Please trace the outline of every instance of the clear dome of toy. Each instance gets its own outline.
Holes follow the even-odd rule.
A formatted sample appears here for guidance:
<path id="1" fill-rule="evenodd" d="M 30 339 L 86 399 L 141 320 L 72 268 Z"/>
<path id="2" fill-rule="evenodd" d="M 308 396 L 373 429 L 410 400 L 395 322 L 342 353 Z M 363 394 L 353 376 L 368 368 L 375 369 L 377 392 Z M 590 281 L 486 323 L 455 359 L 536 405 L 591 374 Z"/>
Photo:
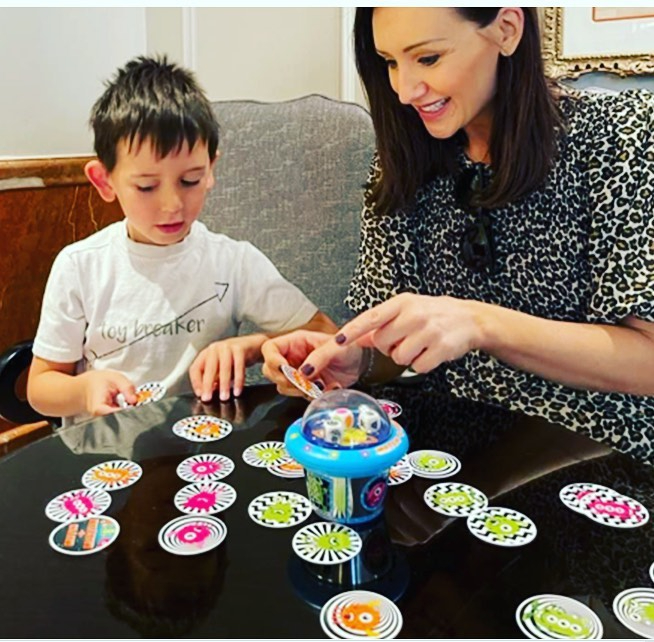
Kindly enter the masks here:
<path id="1" fill-rule="evenodd" d="M 391 434 L 391 425 L 387 415 L 376 399 L 362 392 L 349 389 L 339 389 L 325 393 L 309 404 L 302 418 L 302 433 L 307 440 L 320 446 L 335 449 L 356 449 L 375 446 L 387 441 Z"/>

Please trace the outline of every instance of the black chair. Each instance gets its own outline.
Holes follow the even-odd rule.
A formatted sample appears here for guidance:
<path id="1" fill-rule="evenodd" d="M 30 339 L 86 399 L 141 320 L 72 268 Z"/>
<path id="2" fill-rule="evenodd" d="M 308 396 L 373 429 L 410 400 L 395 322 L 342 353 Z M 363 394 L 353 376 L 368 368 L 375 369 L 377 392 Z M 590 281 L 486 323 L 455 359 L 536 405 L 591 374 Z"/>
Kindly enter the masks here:
<path id="1" fill-rule="evenodd" d="M 45 417 L 37 412 L 31 407 L 26 399 L 22 399 L 18 396 L 17 385 L 20 376 L 29 368 L 32 358 L 32 340 L 27 340 L 12 346 L 0 355 L 0 416 L 10 422 L 18 424 L 27 424 L 45 420 L 52 422 L 52 418 Z"/>

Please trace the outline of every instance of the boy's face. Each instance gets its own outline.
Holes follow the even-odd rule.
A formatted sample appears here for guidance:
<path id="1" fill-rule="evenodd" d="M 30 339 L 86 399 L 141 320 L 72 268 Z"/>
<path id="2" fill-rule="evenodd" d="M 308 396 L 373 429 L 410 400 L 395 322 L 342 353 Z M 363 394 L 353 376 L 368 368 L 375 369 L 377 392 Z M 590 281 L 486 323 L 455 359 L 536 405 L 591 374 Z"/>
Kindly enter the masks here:
<path id="1" fill-rule="evenodd" d="M 191 151 L 186 140 L 179 152 L 174 151 L 159 159 L 148 138 L 139 145 L 135 144 L 130 148 L 125 140 L 120 141 L 117 147 L 117 162 L 111 173 L 105 172 L 99 181 L 94 170 L 87 167 L 87 174 L 105 200 L 118 199 L 126 219 L 129 237 L 136 242 L 157 245 L 171 245 L 185 238 L 192 224 L 198 217 L 203 206 L 206 193 L 214 184 L 212 169 L 214 161 L 210 162 L 206 144 L 198 140 Z M 98 161 L 94 161 L 100 165 L 99 175 L 104 168 Z"/>

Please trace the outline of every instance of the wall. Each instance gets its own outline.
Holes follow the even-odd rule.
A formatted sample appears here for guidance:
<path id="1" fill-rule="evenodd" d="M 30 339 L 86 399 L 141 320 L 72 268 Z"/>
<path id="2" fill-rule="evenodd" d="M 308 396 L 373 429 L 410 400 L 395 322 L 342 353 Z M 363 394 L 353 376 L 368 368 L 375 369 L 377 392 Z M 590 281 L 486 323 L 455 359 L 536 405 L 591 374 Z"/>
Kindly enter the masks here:
<path id="1" fill-rule="evenodd" d="M 341 9 L 333 7 L 307 8 L 76 8 L 0 8 L 0 85 L 5 88 L 12 87 L 11 98 L 0 101 L 0 159 L 45 157 L 88 154 L 92 152 L 92 139 L 87 125 L 89 110 L 102 90 L 102 84 L 118 67 L 139 53 L 167 53 L 171 59 L 195 69 L 211 100 L 236 99 L 283 100 L 314 92 L 337 98 L 345 97 L 341 89 Z"/>
<path id="2" fill-rule="evenodd" d="M 148 9 L 148 48 L 151 52 L 170 51 L 189 58 L 186 63 L 195 69 L 211 100 L 218 100 L 250 98 L 267 101 L 287 100 L 309 93 L 321 93 L 334 98 L 340 97 L 340 8 L 198 8 L 182 11 L 175 17 L 171 10 Z"/>
<path id="3" fill-rule="evenodd" d="M 3 98 L 0 102 L 0 158 L 71 155 L 92 152 L 91 139 L 87 124 L 90 107 L 102 90 L 102 83 L 118 65 L 145 49 L 145 10 L 120 8 L 0 8 L 0 85 L 3 89 Z"/>

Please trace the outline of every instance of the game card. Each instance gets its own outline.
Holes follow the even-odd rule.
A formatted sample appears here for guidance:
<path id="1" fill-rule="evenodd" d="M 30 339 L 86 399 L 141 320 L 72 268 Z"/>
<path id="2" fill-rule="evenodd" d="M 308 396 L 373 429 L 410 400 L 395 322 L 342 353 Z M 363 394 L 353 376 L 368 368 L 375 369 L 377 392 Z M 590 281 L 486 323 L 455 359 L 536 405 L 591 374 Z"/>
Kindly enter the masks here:
<path id="1" fill-rule="evenodd" d="M 172 428 L 173 433 L 188 440 L 201 443 L 220 440 L 226 437 L 232 432 L 233 426 L 229 421 L 209 415 L 194 415 L 182 419 L 176 422 Z"/>
<path id="2" fill-rule="evenodd" d="M 289 458 L 289 454 L 283 442 L 279 441 L 266 441 L 253 444 L 247 448 L 242 455 L 243 460 L 248 464 L 255 467 L 265 468 Z"/>
<path id="3" fill-rule="evenodd" d="M 267 470 L 278 477 L 287 478 L 300 478 L 305 476 L 304 466 L 302 466 L 295 460 L 289 456 L 282 458 L 267 466 Z"/>
<path id="4" fill-rule="evenodd" d="M 377 399 L 377 401 L 380 405 L 384 411 L 388 415 L 389 419 L 393 419 L 397 417 L 402 414 L 402 409 L 400 405 L 396 402 L 384 399 Z"/>
<path id="5" fill-rule="evenodd" d="M 598 484 L 587 482 L 578 482 L 567 485 L 559 491 L 559 496 L 561 500 L 567 507 L 576 512 L 585 514 L 585 498 L 594 493 L 600 489 L 611 490 L 606 487 Z"/>
<path id="6" fill-rule="evenodd" d="M 584 498 L 584 508 L 586 516 L 599 524 L 620 528 L 633 528 L 642 526 L 649 521 L 649 512 L 640 502 L 607 488 L 608 489 L 600 489 Z"/>
<path id="7" fill-rule="evenodd" d="M 305 377 L 301 371 L 286 364 L 282 364 L 281 369 L 286 378 L 298 389 L 310 398 L 315 399 L 321 396 L 323 392 L 316 384 Z"/>
<path id="8" fill-rule="evenodd" d="M 574 599 L 559 595 L 545 594 L 531 597 L 523 601 L 516 610 L 516 622 L 523 633 L 531 639 L 601 639 L 603 634 L 603 626 L 599 618 L 588 606 Z"/>
<path id="9" fill-rule="evenodd" d="M 192 456 L 182 461 L 177 468 L 177 473 L 180 478 L 188 482 L 211 481 L 216 481 L 228 476 L 234 470 L 235 466 L 234 462 L 227 456 L 216 454 L 202 454 Z"/>
<path id="10" fill-rule="evenodd" d="M 116 520 L 107 516 L 99 516 L 67 522 L 59 525 L 50 533 L 49 543 L 52 548 L 60 553 L 77 556 L 90 554 L 101 551 L 115 541 L 120 531 L 120 526 Z"/>
<path id="11" fill-rule="evenodd" d="M 427 505 L 435 511 L 448 516 L 467 516 L 488 506 L 488 499 L 485 494 L 473 487 L 465 484 L 449 482 L 443 482 L 431 486 L 424 492 L 424 499 Z"/>
<path id="12" fill-rule="evenodd" d="M 467 526 L 472 534 L 485 542 L 504 547 L 524 546 L 535 539 L 537 532 L 536 526 L 530 518 L 516 510 L 500 507 L 488 507 L 470 514 L 467 519 Z"/>
<path id="13" fill-rule="evenodd" d="M 409 463 L 415 475 L 426 478 L 445 478 L 455 475 L 461 468 L 461 463 L 459 459 L 448 453 L 435 450 L 421 450 L 412 452 L 407 455 Z"/>
<path id="14" fill-rule="evenodd" d="M 208 515 L 217 513 L 225 510 L 233 504 L 237 496 L 236 490 L 230 485 L 223 482 L 215 481 L 208 481 L 204 482 L 199 482 L 185 486 L 177 492 L 174 498 L 175 506 L 181 511 L 188 514 L 197 515 Z"/>
<path id="15" fill-rule="evenodd" d="M 86 488 L 110 491 L 118 490 L 130 486 L 140 479 L 142 475 L 142 469 L 137 463 L 127 460 L 112 460 L 97 465 L 86 471 L 82 477 L 82 483 Z"/>
<path id="16" fill-rule="evenodd" d="M 223 521 L 218 518 L 209 516 L 194 516 L 184 515 L 169 522 L 160 530 L 158 540 L 161 547 L 168 552 L 178 555 L 194 555 L 203 553 L 215 548 L 226 538 L 227 528 Z"/>
<path id="17" fill-rule="evenodd" d="M 389 469 L 388 486 L 395 486 L 404 483 L 410 479 L 413 475 L 413 470 L 406 455 L 405 455 Z"/>
<path id="18" fill-rule="evenodd" d="M 161 382 L 150 382 L 141 385 L 136 388 L 136 394 L 137 400 L 135 404 L 129 404 L 125 399 L 122 393 L 120 393 L 116 396 L 116 400 L 119 406 L 126 408 L 136 407 L 157 401 L 164 397 L 166 393 L 166 388 Z"/>
<path id="19" fill-rule="evenodd" d="M 617 618 L 623 625 L 636 634 L 645 638 L 654 639 L 654 617 L 651 616 L 654 611 L 654 589 L 648 588 L 632 588 L 621 592 L 615 598 L 613 602 L 613 610 Z"/>
<path id="20" fill-rule="evenodd" d="M 111 503 L 111 498 L 108 492 L 101 490 L 84 488 L 74 490 L 61 494 L 50 501 L 46 507 L 45 512 L 46 516 L 53 521 L 64 522 L 85 518 L 98 515 L 102 513 L 108 508 Z"/>
<path id="21" fill-rule="evenodd" d="M 393 602 L 381 594 L 360 590 L 354 590 L 339 594 L 330 599 L 321 609 L 320 622 L 325 633 L 332 639 L 394 639 L 402 628 L 403 620 L 401 612 Z"/>
<path id="22" fill-rule="evenodd" d="M 253 521 L 263 526 L 274 528 L 281 528 L 292 527 L 306 520 L 312 512 L 312 506 L 307 498 L 297 493 L 284 491 L 275 491 L 260 495 L 253 500 L 248 507 L 248 513 Z"/>
<path id="23" fill-rule="evenodd" d="M 559 494 L 560 499 L 566 506 L 600 524 L 617 528 L 633 528 L 642 526 L 649 521 L 649 512 L 641 503 L 634 499 L 605 486 L 591 483 L 575 483 L 562 488 Z"/>
<path id="24" fill-rule="evenodd" d="M 345 525 L 329 522 L 317 522 L 304 527 L 297 531 L 294 536 L 292 542 L 293 549 L 300 558 L 311 563 L 329 565 L 337 564 L 352 559 L 362 550 L 362 540 L 358 533 Z"/>

